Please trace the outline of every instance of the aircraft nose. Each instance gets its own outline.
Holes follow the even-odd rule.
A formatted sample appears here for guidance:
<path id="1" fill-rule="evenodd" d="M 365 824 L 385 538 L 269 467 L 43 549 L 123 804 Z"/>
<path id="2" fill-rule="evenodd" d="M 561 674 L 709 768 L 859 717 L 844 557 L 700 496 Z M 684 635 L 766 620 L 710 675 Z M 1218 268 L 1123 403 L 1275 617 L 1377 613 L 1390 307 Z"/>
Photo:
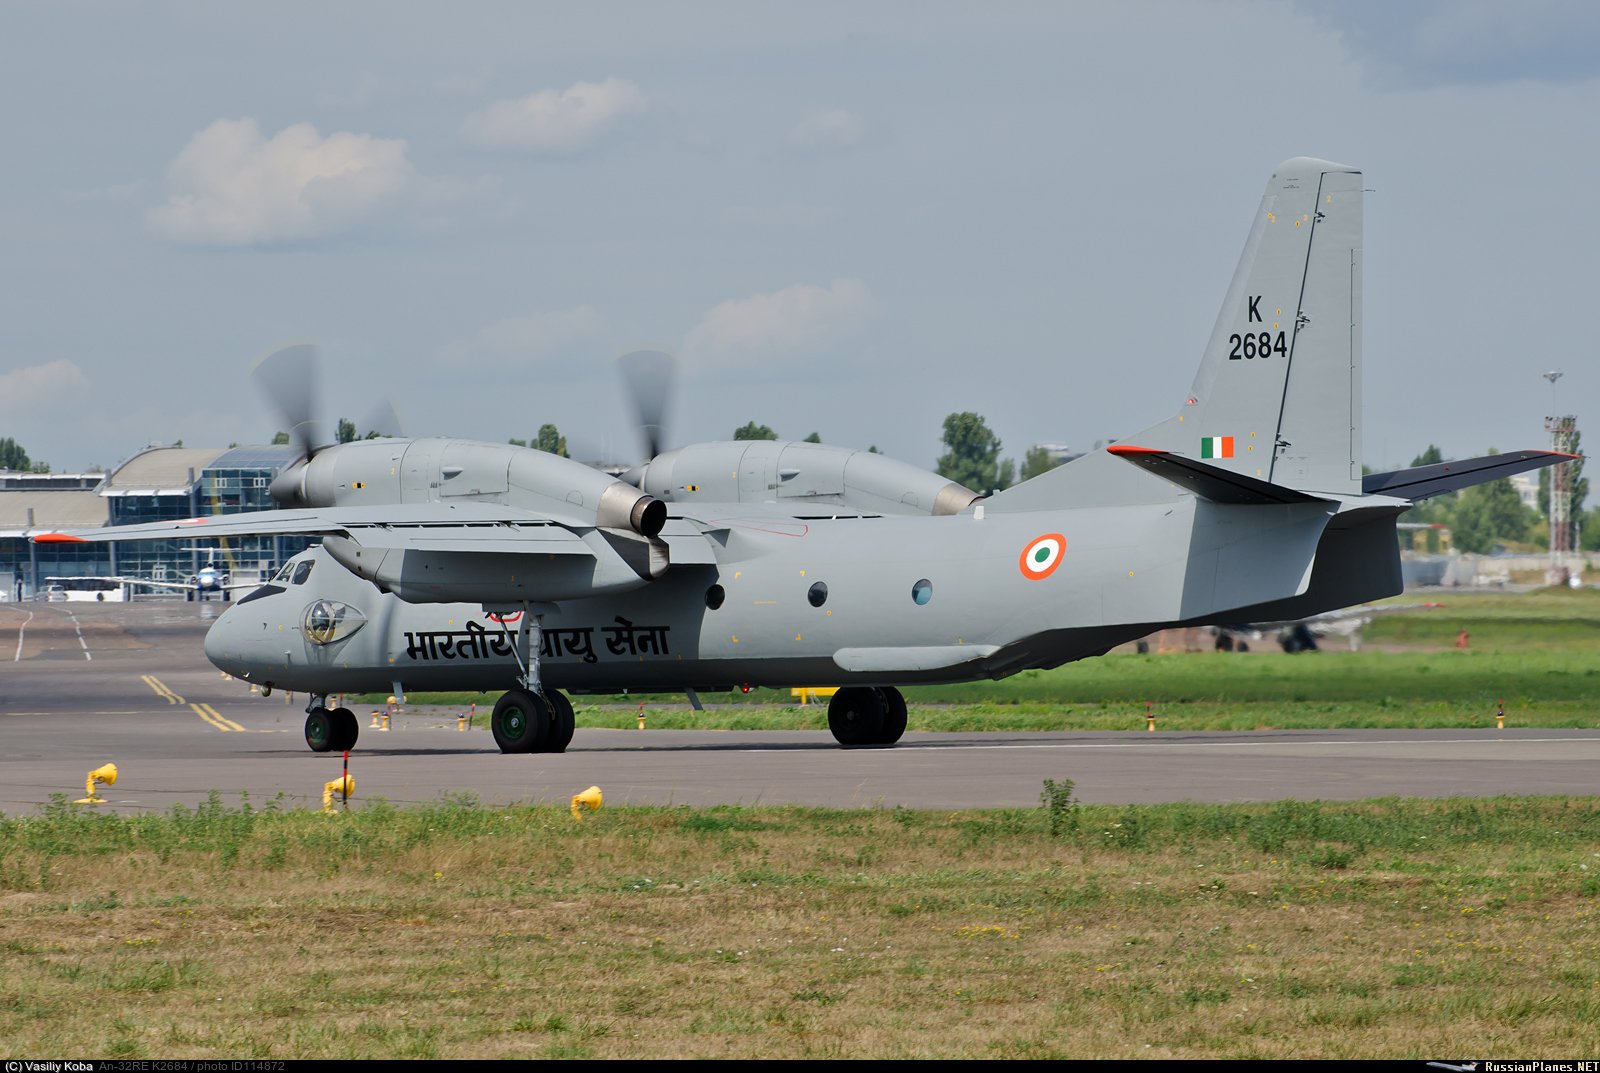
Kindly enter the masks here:
<path id="1" fill-rule="evenodd" d="M 253 624 L 256 634 L 261 634 L 262 624 L 258 616 L 242 612 L 236 605 L 219 615 L 206 634 L 204 650 L 209 661 L 224 672 L 243 678 L 250 669 L 250 661 L 246 658 L 251 639 L 250 628 Z M 248 619 L 256 619 L 252 624 Z"/>

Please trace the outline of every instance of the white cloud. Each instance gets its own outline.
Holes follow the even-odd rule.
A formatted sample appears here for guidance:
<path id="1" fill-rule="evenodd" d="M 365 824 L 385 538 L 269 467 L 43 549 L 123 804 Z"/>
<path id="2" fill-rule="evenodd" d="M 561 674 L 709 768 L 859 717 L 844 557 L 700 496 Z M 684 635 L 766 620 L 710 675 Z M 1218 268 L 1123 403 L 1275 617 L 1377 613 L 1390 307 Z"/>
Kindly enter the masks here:
<path id="1" fill-rule="evenodd" d="M 452 364 L 486 363 L 498 366 L 514 366 L 552 357 L 570 356 L 573 349 L 597 337 L 602 329 L 602 317 L 592 308 L 586 305 L 567 310 L 542 311 L 504 319 L 485 326 L 470 338 L 454 341 L 443 348 L 442 356 Z"/>
<path id="2" fill-rule="evenodd" d="M 635 83 L 611 76 L 601 83 L 579 82 L 563 91 L 545 89 L 523 98 L 499 101 L 468 117 L 463 126 L 464 135 L 473 144 L 485 149 L 561 155 L 581 152 L 625 120 L 646 111 L 649 100 Z"/>
<path id="3" fill-rule="evenodd" d="M 294 124 L 266 140 L 254 119 L 218 120 L 194 136 L 167 169 L 169 200 L 147 214 L 147 224 L 160 235 L 180 244 L 234 246 L 295 242 L 327 237 L 363 224 L 387 208 L 413 178 L 404 140 L 341 132 L 322 137 L 310 123 Z"/>
<path id="4" fill-rule="evenodd" d="M 815 151 L 844 149 L 859 145 L 866 137 L 866 127 L 861 119 L 845 109 L 826 109 L 812 112 L 793 128 L 789 137 L 790 144 L 796 148 Z"/>
<path id="5" fill-rule="evenodd" d="M 861 326 L 878 307 L 865 283 L 858 279 L 836 279 L 827 287 L 800 283 L 775 292 L 721 303 L 709 311 L 685 339 L 685 353 L 713 360 L 738 360 L 800 355 L 830 345 Z"/>
<path id="6" fill-rule="evenodd" d="M 66 360 L 57 360 L 0 374 L 0 410 L 21 414 L 35 406 L 63 398 L 89 388 L 89 380 L 73 362 Z"/>

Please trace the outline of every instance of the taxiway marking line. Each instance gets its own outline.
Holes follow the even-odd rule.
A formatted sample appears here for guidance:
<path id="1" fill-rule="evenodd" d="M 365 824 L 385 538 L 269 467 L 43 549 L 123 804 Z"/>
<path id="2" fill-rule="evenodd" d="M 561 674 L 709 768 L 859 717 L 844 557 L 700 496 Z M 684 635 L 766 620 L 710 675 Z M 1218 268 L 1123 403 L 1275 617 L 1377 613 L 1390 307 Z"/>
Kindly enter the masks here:
<path id="1" fill-rule="evenodd" d="M 150 675 L 142 675 L 142 680 L 160 696 L 168 700 L 169 704 L 184 704 L 184 698 L 176 694 L 156 678 Z"/>
<path id="2" fill-rule="evenodd" d="M 16 651 L 14 658 L 14 662 L 19 661 L 23 647 L 25 631 L 26 626 L 34 616 L 35 612 L 30 610 L 27 617 L 19 628 L 19 636 Z"/>
<path id="3" fill-rule="evenodd" d="M 201 703 L 190 703 L 191 709 L 210 725 L 222 731 L 244 731 L 245 727 L 224 717 L 210 705 Z"/>
<path id="4" fill-rule="evenodd" d="M 65 612 L 73 624 L 81 647 L 82 647 L 86 660 L 92 660 L 92 656 L 89 650 L 85 639 L 82 633 L 81 625 L 78 621 L 74 613 L 70 611 Z"/>

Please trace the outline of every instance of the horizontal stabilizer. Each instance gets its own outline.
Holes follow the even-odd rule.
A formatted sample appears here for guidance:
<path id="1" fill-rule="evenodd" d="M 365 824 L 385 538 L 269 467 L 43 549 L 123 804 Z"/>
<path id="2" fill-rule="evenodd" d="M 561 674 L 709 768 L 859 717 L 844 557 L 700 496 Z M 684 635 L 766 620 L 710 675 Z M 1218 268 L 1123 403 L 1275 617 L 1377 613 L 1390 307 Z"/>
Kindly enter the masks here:
<path id="1" fill-rule="evenodd" d="M 1252 505 L 1310 503 L 1330 503 L 1334 501 L 1157 449 L 1117 444 L 1106 448 L 1109 453 L 1140 467 L 1204 499 L 1219 503 Z"/>
<path id="2" fill-rule="evenodd" d="M 1502 478 L 1518 473 L 1573 460 L 1582 456 L 1550 451 L 1522 451 L 1366 475 L 1363 479 L 1363 493 L 1380 494 L 1416 501 Z"/>

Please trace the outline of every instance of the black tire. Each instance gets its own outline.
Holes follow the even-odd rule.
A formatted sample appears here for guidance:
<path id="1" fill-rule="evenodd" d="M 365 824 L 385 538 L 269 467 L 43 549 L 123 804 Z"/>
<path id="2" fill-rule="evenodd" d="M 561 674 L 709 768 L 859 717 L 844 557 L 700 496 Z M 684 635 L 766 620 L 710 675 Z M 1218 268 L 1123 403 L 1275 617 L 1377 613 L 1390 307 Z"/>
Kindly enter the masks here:
<path id="1" fill-rule="evenodd" d="M 907 705 L 902 693 L 898 689 L 891 687 L 879 687 L 877 691 L 884 702 L 884 716 L 882 728 L 876 743 L 883 745 L 893 745 L 903 736 L 907 723 Z"/>
<path id="2" fill-rule="evenodd" d="M 496 704 L 491 717 L 491 730 L 497 744 L 503 753 L 523 753 L 541 751 L 550 734 L 551 719 L 549 705 L 541 696 L 518 689 L 506 692 Z"/>
<path id="3" fill-rule="evenodd" d="M 308 714 L 304 726 L 305 741 L 312 751 L 322 753 L 332 751 L 335 734 L 335 729 L 331 714 L 324 706 L 312 709 Z"/>
<path id="4" fill-rule="evenodd" d="M 559 691 L 551 690 L 542 694 L 551 711 L 551 729 L 544 751 L 554 753 L 563 753 L 570 743 L 575 732 L 575 714 L 569 699 Z"/>
<path id="5" fill-rule="evenodd" d="M 354 748 L 359 735 L 359 722 L 352 710 L 340 707 L 329 712 L 332 726 L 332 736 L 331 751 L 344 752 Z"/>
<path id="6" fill-rule="evenodd" d="M 882 735 L 885 718 L 885 701 L 877 690 L 869 687 L 844 687 L 835 693 L 829 704 L 829 728 L 840 745 L 848 747 L 878 744 L 878 738 Z"/>

